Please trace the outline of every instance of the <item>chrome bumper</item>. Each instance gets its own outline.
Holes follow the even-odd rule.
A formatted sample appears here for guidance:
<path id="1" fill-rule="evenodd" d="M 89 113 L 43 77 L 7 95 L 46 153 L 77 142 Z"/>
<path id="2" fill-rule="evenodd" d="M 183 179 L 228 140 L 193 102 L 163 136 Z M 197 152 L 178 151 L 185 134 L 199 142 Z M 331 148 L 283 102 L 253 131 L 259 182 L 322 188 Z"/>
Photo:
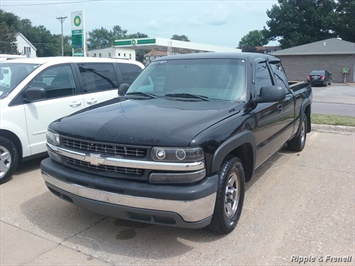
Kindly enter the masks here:
<path id="1" fill-rule="evenodd" d="M 177 200 L 171 200 L 152 198 L 140 197 L 120 194 L 94 189 L 76 184 L 63 181 L 53 177 L 42 171 L 43 180 L 48 183 L 60 189 L 81 197 L 88 199 L 121 206 L 151 210 L 164 211 L 175 213 L 180 215 L 184 221 L 191 223 L 198 222 L 212 216 L 214 209 L 216 197 L 216 193 L 213 193 L 205 197 L 199 199 L 187 201 Z"/>

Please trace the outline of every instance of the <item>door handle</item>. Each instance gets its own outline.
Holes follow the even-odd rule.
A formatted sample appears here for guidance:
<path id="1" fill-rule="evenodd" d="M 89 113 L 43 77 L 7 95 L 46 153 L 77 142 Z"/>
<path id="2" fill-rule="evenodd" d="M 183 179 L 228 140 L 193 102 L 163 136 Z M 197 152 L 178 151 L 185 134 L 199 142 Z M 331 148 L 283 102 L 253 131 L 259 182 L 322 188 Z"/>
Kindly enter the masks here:
<path id="1" fill-rule="evenodd" d="M 73 107 L 77 107 L 81 105 L 83 103 L 80 101 L 74 101 L 70 103 L 70 106 Z"/>
<path id="2" fill-rule="evenodd" d="M 88 99 L 87 104 L 91 104 L 89 105 L 97 103 L 97 100 L 93 98 L 89 100 Z"/>
<path id="3" fill-rule="evenodd" d="M 278 113 L 280 113 L 283 109 L 283 107 L 280 103 L 277 107 Z"/>

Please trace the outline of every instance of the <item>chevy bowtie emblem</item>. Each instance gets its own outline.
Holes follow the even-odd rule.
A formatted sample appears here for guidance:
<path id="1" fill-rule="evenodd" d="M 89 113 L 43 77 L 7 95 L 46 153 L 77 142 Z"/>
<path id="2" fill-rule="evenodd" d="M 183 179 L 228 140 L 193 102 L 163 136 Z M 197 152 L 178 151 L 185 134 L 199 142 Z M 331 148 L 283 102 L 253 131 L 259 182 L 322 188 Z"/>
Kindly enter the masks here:
<path id="1" fill-rule="evenodd" d="M 84 161 L 90 163 L 92 165 L 98 166 L 103 164 L 105 159 L 100 156 L 100 154 L 97 154 L 91 153 L 87 155 L 86 155 L 84 159 Z"/>

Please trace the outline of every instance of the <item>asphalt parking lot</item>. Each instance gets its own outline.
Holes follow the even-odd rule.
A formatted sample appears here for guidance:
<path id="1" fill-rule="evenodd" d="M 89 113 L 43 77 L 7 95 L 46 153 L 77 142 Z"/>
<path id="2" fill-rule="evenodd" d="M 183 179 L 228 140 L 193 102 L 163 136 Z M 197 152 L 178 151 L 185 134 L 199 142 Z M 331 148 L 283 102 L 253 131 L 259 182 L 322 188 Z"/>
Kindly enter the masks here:
<path id="1" fill-rule="evenodd" d="M 134 223 L 95 214 L 78 208 L 57 198 L 48 191 L 41 177 L 39 167 L 40 159 L 24 163 L 14 176 L 12 180 L 0 186 L 1 211 L 0 216 L 0 265 L 196 265 L 292 265 L 305 264 L 354 265 L 354 247 L 355 216 L 354 209 L 355 196 L 354 175 L 354 152 L 355 136 L 354 131 L 331 133 L 314 131 L 308 135 L 305 151 L 296 154 L 283 148 L 257 171 L 252 181 L 247 184 L 244 207 L 241 219 L 235 231 L 226 236 L 216 236 L 204 229 L 198 230 L 190 230 Z"/>

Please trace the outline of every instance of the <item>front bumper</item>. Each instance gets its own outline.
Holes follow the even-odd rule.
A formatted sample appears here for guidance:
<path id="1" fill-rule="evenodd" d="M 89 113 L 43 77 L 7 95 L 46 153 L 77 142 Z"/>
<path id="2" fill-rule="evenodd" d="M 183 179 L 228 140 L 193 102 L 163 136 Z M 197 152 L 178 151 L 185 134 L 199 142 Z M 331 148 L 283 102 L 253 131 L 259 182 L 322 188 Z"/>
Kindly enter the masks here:
<path id="1" fill-rule="evenodd" d="M 206 178 L 201 182 L 195 185 L 182 186 L 180 185 L 159 185 L 136 181 L 131 181 L 109 178 L 100 177 L 80 172 L 66 167 L 48 158 L 41 162 L 42 175 L 45 182 L 50 191 L 56 195 L 76 205 L 98 213 L 119 218 L 143 222 L 166 225 L 189 228 L 200 228 L 204 227 L 210 223 L 214 209 L 218 182 L 218 176 L 213 176 Z"/>

